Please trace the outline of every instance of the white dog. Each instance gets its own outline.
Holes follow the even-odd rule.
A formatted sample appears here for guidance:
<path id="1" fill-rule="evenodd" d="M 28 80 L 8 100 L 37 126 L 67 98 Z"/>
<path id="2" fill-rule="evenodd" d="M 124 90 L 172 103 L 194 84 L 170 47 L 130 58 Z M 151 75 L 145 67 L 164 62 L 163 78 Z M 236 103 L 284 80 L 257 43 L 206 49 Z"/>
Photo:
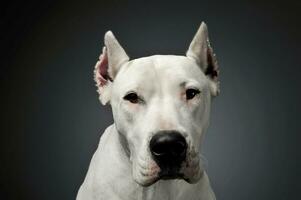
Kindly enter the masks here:
<path id="1" fill-rule="evenodd" d="M 102 104 L 110 103 L 113 111 L 114 124 L 108 127 L 101 137 L 98 148 L 92 159 L 85 179 L 77 194 L 77 200 L 213 200 L 215 196 L 210 186 L 209 180 L 202 166 L 200 158 L 200 148 L 203 136 L 208 126 L 209 122 L 211 99 L 219 93 L 218 70 L 217 62 L 209 43 L 207 27 L 205 23 L 202 23 L 191 43 L 185 56 L 165 55 L 157 55 L 130 60 L 124 50 L 110 31 L 105 34 L 105 46 L 95 67 L 95 79 Z"/>

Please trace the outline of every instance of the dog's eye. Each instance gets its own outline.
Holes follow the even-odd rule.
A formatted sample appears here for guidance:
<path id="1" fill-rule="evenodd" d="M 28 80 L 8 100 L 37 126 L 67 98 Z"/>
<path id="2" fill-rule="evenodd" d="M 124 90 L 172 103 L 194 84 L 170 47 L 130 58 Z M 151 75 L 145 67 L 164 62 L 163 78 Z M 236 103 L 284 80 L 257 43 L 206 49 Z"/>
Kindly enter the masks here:
<path id="1" fill-rule="evenodd" d="M 134 92 L 130 92 L 132 93 L 128 93 L 125 97 L 124 95 L 124 100 L 130 101 L 130 102 L 135 104 L 139 102 L 139 98 L 137 94 Z"/>
<path id="2" fill-rule="evenodd" d="M 188 100 L 193 99 L 196 95 L 200 93 L 201 92 L 197 89 L 194 89 L 190 88 L 192 89 L 187 89 L 186 92 L 186 100 Z"/>

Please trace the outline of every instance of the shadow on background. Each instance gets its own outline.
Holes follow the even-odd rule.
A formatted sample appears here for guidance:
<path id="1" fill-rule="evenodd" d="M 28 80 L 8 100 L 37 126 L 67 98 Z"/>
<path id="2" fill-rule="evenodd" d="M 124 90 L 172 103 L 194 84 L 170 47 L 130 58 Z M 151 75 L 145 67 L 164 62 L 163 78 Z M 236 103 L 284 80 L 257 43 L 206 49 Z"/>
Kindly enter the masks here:
<path id="1" fill-rule="evenodd" d="M 111 28 L 132 59 L 133 58 L 155 54 L 184 54 L 202 19 L 208 24 L 211 41 L 219 60 L 221 72 L 221 95 L 214 100 L 210 127 L 206 137 L 203 149 L 208 161 L 208 173 L 218 199 L 235 200 L 300 199 L 300 127 L 300 34 L 300 13 L 301 5 L 299 1 L 251 1 L 237 3 L 210 1 L 147 1 L 103 1 L 99 0 L 87 3 L 60 1 L 29 2 L 17 1 L 2 6 L 1 11 L 1 124 L 0 199 L 11 200 L 17 199 L 32 200 L 75 199 L 77 191 L 85 176 L 91 157 L 97 146 L 100 135 L 112 121 L 110 107 L 101 107 L 97 95 L 93 80 L 93 68 L 103 45 L 103 34 Z"/>

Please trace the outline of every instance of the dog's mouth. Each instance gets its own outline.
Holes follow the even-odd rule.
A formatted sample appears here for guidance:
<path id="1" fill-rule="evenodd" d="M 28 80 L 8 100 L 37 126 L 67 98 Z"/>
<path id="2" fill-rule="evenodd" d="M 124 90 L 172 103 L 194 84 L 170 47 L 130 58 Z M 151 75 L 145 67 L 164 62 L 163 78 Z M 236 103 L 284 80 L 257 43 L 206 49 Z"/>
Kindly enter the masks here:
<path id="1" fill-rule="evenodd" d="M 137 183 L 141 185 L 142 186 L 147 187 L 156 183 L 157 181 L 162 180 L 173 180 L 180 179 L 185 181 L 188 183 L 194 183 L 199 179 L 198 176 L 200 169 L 196 167 L 191 169 L 192 168 L 181 168 L 177 167 L 163 168 L 159 167 L 157 172 L 144 174 L 142 175 L 140 180 L 138 179 Z"/>
<path id="2" fill-rule="evenodd" d="M 158 174 L 158 178 L 161 179 L 165 180 L 172 179 L 183 179 L 184 175 L 184 174 L 179 172 L 179 167 L 161 167 L 161 169 L 159 173 Z"/>
<path id="3" fill-rule="evenodd" d="M 188 183 L 193 183 L 197 182 L 201 174 L 202 170 L 197 154 L 194 155 L 188 154 L 187 158 L 183 162 L 179 163 L 169 162 L 164 162 L 159 163 L 154 160 L 140 159 L 139 160 L 138 168 L 134 168 L 134 172 L 139 172 L 134 174 L 134 179 L 139 185 L 147 187 L 155 183 L 160 180 L 165 180 L 180 179 L 185 181 Z"/>

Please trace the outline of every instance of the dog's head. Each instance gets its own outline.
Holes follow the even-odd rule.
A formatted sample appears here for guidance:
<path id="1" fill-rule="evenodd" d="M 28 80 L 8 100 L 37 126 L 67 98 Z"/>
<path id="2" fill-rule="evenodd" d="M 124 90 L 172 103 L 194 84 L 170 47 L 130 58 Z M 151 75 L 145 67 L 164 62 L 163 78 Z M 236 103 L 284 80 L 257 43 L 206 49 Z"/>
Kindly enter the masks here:
<path id="1" fill-rule="evenodd" d="M 212 97 L 219 93 L 218 68 L 216 58 L 209 43 L 207 27 L 203 22 L 193 39 L 185 56 L 159 55 L 130 60 L 124 50 L 110 31 L 105 34 L 105 46 L 95 67 L 95 78 L 100 96 L 100 101 L 104 104 L 111 103 L 116 128 L 122 139 L 121 141 L 132 163 L 132 174 L 135 181 L 144 186 L 150 185 L 160 179 L 171 179 L 178 178 L 183 179 L 190 183 L 198 182 L 203 173 L 200 157 L 200 148 L 203 134 L 209 123 L 210 106 Z"/>

